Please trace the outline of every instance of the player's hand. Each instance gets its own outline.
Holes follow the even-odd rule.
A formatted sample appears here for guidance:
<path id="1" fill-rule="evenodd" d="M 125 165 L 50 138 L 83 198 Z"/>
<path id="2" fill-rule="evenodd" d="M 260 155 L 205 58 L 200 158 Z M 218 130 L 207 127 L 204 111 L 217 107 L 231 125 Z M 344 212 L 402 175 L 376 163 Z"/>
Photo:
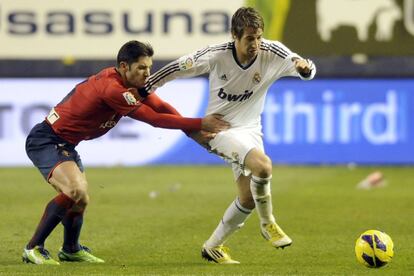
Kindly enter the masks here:
<path id="1" fill-rule="evenodd" d="M 295 59 L 294 61 L 295 67 L 297 72 L 303 76 L 309 76 L 314 68 L 314 63 L 309 59 Z"/>
<path id="2" fill-rule="evenodd" d="M 206 149 L 210 150 L 210 148 L 209 141 L 215 137 L 216 135 L 216 133 L 209 132 L 201 130 L 202 131 L 199 131 L 193 132 L 187 135 L 191 138 Z"/>
<path id="3" fill-rule="evenodd" d="M 212 114 L 207 116 L 202 119 L 201 130 L 208 132 L 215 133 L 228 129 L 230 126 L 230 124 L 222 119 L 223 115 L 216 114 Z"/>

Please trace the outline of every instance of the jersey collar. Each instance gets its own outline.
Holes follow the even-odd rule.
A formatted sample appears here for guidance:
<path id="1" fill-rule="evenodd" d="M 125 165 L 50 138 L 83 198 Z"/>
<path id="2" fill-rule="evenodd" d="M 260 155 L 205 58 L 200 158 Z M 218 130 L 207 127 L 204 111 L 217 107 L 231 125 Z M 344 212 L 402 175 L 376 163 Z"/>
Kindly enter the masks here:
<path id="1" fill-rule="evenodd" d="M 232 54 L 235 61 L 241 69 L 246 70 L 254 63 L 257 58 L 259 54 L 259 52 L 256 56 L 250 63 L 244 66 L 239 62 L 237 58 L 236 47 L 233 47 L 232 50 Z"/>

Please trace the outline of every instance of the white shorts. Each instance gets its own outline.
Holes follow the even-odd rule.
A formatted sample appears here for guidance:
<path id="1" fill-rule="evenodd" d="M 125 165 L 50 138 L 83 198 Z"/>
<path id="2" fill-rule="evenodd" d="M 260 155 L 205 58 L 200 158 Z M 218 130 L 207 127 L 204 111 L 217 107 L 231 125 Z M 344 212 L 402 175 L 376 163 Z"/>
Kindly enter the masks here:
<path id="1" fill-rule="evenodd" d="M 261 131 L 255 128 L 233 128 L 219 133 L 209 143 L 211 147 L 211 152 L 216 154 L 228 162 L 232 164 L 233 173 L 236 180 L 242 175 L 250 175 L 251 171 L 244 167 L 245 158 L 252 148 L 256 148 L 264 152 L 264 150 Z"/>

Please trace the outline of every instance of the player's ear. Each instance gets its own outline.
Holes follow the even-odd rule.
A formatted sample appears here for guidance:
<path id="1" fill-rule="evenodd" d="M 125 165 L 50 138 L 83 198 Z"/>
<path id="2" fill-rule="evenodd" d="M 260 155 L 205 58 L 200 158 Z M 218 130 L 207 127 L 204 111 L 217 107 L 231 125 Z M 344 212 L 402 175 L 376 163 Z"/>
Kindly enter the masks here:
<path id="1" fill-rule="evenodd" d="M 128 63 L 123 61 L 122 60 L 119 64 L 119 68 L 124 71 L 128 71 L 129 67 Z"/>
<path id="2" fill-rule="evenodd" d="M 237 38 L 236 34 L 233 32 L 231 33 L 233 40 L 236 40 Z"/>

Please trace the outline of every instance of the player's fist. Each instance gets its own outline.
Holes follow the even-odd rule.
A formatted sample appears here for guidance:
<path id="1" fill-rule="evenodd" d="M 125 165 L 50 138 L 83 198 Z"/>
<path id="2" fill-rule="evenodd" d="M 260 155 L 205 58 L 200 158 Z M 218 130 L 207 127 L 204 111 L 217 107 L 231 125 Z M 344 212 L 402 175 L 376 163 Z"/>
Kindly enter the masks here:
<path id="1" fill-rule="evenodd" d="M 223 120 L 222 121 L 223 116 L 218 114 L 212 114 L 207 116 L 202 119 L 201 130 L 203 130 L 207 132 L 217 133 L 224 130 L 228 129 L 231 125 L 229 123 Z"/>
<path id="2" fill-rule="evenodd" d="M 314 71 L 315 67 L 315 66 L 313 62 L 309 59 L 295 59 L 294 61 L 295 67 L 297 72 L 304 77 L 310 76 L 313 69 Z"/>

